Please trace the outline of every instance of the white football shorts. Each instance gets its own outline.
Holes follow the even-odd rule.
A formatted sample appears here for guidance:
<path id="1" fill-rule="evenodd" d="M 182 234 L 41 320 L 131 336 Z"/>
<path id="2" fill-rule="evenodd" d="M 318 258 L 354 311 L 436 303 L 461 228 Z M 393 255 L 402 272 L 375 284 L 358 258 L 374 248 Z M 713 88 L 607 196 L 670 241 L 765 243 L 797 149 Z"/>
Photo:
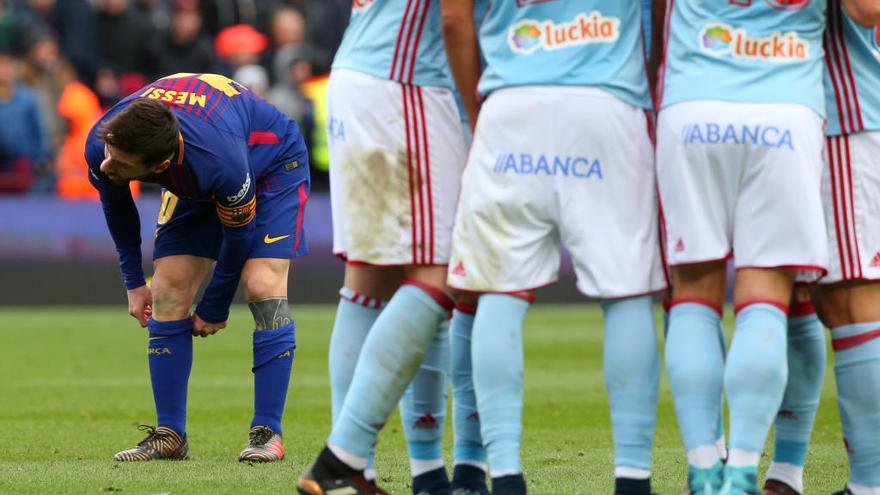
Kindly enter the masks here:
<path id="1" fill-rule="evenodd" d="M 673 105 L 660 111 L 657 132 L 657 169 L 661 207 L 665 218 L 667 259 L 670 265 L 722 260 L 733 256 L 736 267 L 787 267 L 799 270 L 799 281 L 816 281 L 826 270 L 828 255 L 820 190 L 824 119 L 806 106 L 784 103 L 751 103 L 716 101 L 692 101 Z"/>
<path id="2" fill-rule="evenodd" d="M 350 261 L 378 265 L 442 265 L 448 263 L 452 228 L 466 154 L 461 121 L 452 92 L 446 88 L 408 85 L 351 70 L 337 69 L 332 72 L 327 89 L 329 124 L 330 178 L 334 253 Z"/>
<path id="3" fill-rule="evenodd" d="M 880 130 L 827 138 L 825 155 L 826 161 L 822 179 L 822 193 L 827 227 L 829 258 L 828 274 L 819 283 L 833 283 L 852 280 L 880 280 Z"/>
<path id="4" fill-rule="evenodd" d="M 449 284 L 456 289 L 479 292 L 514 292 L 540 287 L 557 281 L 561 244 L 571 252 L 579 290 L 590 297 L 615 298 L 659 291 L 666 287 L 659 247 L 657 198 L 648 118 L 644 110 L 631 105 L 598 88 L 551 86 L 505 88 L 492 93 L 483 105 L 462 182 L 462 192 L 453 233 L 453 251 L 449 266 Z"/>

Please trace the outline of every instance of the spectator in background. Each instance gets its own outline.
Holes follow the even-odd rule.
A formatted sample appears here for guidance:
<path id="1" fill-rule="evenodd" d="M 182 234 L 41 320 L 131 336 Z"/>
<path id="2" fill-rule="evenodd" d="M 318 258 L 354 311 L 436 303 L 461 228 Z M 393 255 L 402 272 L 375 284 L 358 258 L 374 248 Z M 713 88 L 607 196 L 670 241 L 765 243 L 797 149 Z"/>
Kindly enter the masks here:
<path id="1" fill-rule="evenodd" d="M 301 50 L 305 37 L 305 21 L 302 13 L 298 9 L 287 6 L 278 9 L 273 13 L 270 33 L 272 44 L 272 48 L 263 54 L 263 64 L 268 72 L 273 83 L 288 81 L 288 72 L 291 61 Z"/>
<path id="2" fill-rule="evenodd" d="M 18 29 L 19 23 L 16 19 L 8 3 L 8 0 L 0 0 L 0 51 L 12 53 L 19 49 L 19 34 Z"/>
<path id="3" fill-rule="evenodd" d="M 269 88 L 269 79 L 266 70 L 260 65 L 251 64 L 243 66 L 237 69 L 231 78 L 246 87 L 259 97 L 266 99 Z"/>
<path id="4" fill-rule="evenodd" d="M 26 5 L 15 10 L 16 22 L 24 34 L 31 35 L 38 30 L 51 33 L 57 40 L 62 52 L 75 66 L 80 77 L 89 80 L 93 78 L 98 67 L 97 59 L 98 43 L 95 13 L 87 0 L 27 0 Z"/>
<path id="5" fill-rule="evenodd" d="M 52 150 L 57 150 L 63 141 L 65 132 L 63 119 L 58 115 L 57 106 L 63 86 L 59 73 L 63 65 L 63 61 L 57 41 L 49 32 L 45 31 L 33 35 L 27 50 L 22 80 L 36 95 L 39 103 L 41 119 L 45 126 L 45 132 Z"/>
<path id="6" fill-rule="evenodd" d="M 183 72 L 192 73 L 212 72 L 215 68 L 215 60 L 213 48 L 210 41 L 202 35 L 202 20 L 198 0 L 173 0 L 168 29 L 159 31 L 153 37 L 145 49 L 145 63 L 144 68 L 150 80 L 157 79 L 166 75 Z"/>
<path id="7" fill-rule="evenodd" d="M 309 117 L 312 105 L 310 101 L 302 91 L 302 83 L 312 76 L 310 61 L 305 57 L 305 50 L 301 49 L 292 56 L 286 68 L 286 72 L 272 87 L 267 98 L 274 106 L 297 122 L 303 128 L 305 120 Z M 311 135 L 304 128 L 301 133 L 305 136 Z"/>
<path id="8" fill-rule="evenodd" d="M 45 162 L 49 157 L 49 147 L 40 117 L 38 102 L 34 93 L 20 82 L 18 62 L 10 53 L 0 53 L 0 125 L 0 154 L 0 192 L 24 192 L 29 189 L 34 179 L 35 168 Z"/>
<path id="9" fill-rule="evenodd" d="M 74 71 L 68 64 L 62 64 L 58 72 L 58 82 L 63 88 L 57 104 L 57 114 L 66 120 L 67 131 L 56 162 L 57 184 L 58 195 L 63 199 L 72 200 L 86 199 L 99 200 L 98 191 L 91 186 L 88 175 L 88 166 L 83 152 L 91 126 L 101 117 L 102 111 L 98 98 L 90 88 L 76 79 Z"/>
<path id="10" fill-rule="evenodd" d="M 318 0 L 304 2 L 307 36 L 306 41 L 316 53 L 312 65 L 315 74 L 323 74 L 329 71 L 332 60 L 341 42 L 344 32 L 348 25 L 351 12 L 352 0 Z"/>
<path id="11" fill-rule="evenodd" d="M 157 30 L 163 30 L 168 28 L 171 9 L 168 0 L 135 0 L 131 6 L 132 13 L 138 18 L 140 23 L 149 26 Z"/>
<path id="12" fill-rule="evenodd" d="M 150 38 L 151 27 L 143 24 L 141 20 L 129 8 L 129 0 L 97 0 L 98 14 L 98 36 L 102 57 L 102 64 L 121 76 L 127 73 L 142 73 L 143 49 L 144 41 Z"/>
<path id="13" fill-rule="evenodd" d="M 222 57 L 227 67 L 223 72 L 230 77 L 238 68 L 248 65 L 257 64 L 260 56 L 267 48 L 269 43 L 267 37 L 256 30 L 252 25 L 240 24 L 225 28 L 218 34 L 214 42 L 215 50 L 218 56 Z"/>
<path id="14" fill-rule="evenodd" d="M 213 37 L 219 35 L 220 31 L 228 27 L 240 24 L 248 24 L 254 26 L 262 32 L 267 32 L 271 15 L 284 2 L 280 0 L 211 0 L 200 3 L 207 32 Z"/>

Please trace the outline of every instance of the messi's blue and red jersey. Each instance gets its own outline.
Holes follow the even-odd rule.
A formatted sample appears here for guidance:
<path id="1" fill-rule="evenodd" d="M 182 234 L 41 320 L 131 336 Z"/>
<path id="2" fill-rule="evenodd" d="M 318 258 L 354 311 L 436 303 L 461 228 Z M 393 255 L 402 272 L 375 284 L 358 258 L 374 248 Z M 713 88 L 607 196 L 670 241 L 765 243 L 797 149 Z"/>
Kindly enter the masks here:
<path id="1" fill-rule="evenodd" d="M 116 104 L 95 124 L 88 137 L 85 152 L 93 185 L 99 190 L 108 226 L 117 248 L 126 288 L 131 289 L 145 285 L 141 259 L 139 218 L 128 186 L 115 184 L 99 168 L 105 157 L 104 143 L 99 139 L 100 126 L 141 97 L 164 102 L 180 122 L 180 145 L 167 170 L 142 180 L 159 184 L 181 198 L 214 203 L 218 217 L 223 226 L 223 240 L 213 278 L 197 310 L 200 317 L 210 322 L 223 321 L 234 296 L 243 263 L 247 258 L 254 236 L 253 220 L 257 210 L 259 184 L 267 184 L 279 188 L 308 181 L 308 161 L 306 148 L 296 123 L 243 86 L 224 76 L 213 74 L 176 74 L 155 81 Z"/>

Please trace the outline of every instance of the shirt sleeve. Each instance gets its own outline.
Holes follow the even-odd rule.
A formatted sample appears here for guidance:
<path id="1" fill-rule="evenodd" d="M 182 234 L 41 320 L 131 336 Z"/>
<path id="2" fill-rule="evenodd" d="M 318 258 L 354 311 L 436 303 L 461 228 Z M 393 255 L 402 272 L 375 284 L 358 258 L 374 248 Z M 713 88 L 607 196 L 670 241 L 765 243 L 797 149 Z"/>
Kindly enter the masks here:
<path id="1" fill-rule="evenodd" d="M 216 169 L 210 181 L 218 217 L 223 226 L 223 239 L 213 276 L 196 310 L 199 317 L 210 324 L 226 321 L 229 313 L 229 308 L 235 295 L 243 266 L 251 250 L 255 232 L 256 196 L 255 180 L 251 172 L 246 144 L 240 139 L 233 143 L 227 142 L 222 156 L 217 156 L 214 165 Z"/>
<path id="2" fill-rule="evenodd" d="M 128 185 L 121 185 L 113 183 L 100 169 L 100 165 L 104 158 L 104 144 L 91 135 L 86 144 L 85 156 L 89 169 L 89 178 L 91 183 L 99 192 L 105 218 L 119 257 L 120 268 L 126 289 L 133 289 L 145 285 L 145 280 L 142 263 L 140 228 L 140 218 Z"/>

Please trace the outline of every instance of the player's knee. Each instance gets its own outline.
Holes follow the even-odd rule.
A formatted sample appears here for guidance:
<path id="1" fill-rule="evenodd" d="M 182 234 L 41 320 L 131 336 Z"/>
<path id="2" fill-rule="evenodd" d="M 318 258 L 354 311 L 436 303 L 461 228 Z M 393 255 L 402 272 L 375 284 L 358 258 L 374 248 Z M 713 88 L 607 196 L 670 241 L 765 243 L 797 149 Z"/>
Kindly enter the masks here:
<path id="1" fill-rule="evenodd" d="M 164 277 L 160 278 L 154 277 L 151 286 L 151 291 L 153 302 L 153 316 L 159 320 L 181 319 L 187 316 L 193 303 L 193 290 L 191 282 L 178 279 Z"/>
<path id="2" fill-rule="evenodd" d="M 257 301 L 272 298 L 287 298 L 287 283 L 289 260 L 278 260 L 249 260 L 242 272 L 242 283 L 247 301 Z"/>

